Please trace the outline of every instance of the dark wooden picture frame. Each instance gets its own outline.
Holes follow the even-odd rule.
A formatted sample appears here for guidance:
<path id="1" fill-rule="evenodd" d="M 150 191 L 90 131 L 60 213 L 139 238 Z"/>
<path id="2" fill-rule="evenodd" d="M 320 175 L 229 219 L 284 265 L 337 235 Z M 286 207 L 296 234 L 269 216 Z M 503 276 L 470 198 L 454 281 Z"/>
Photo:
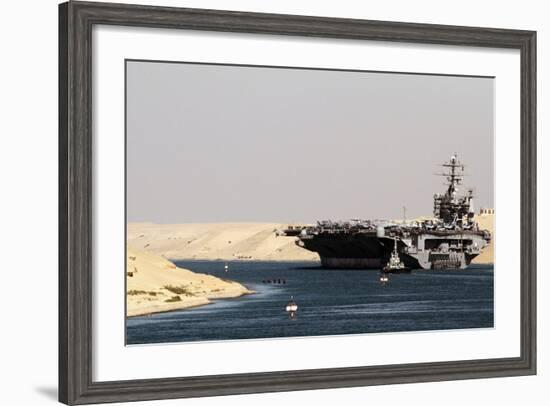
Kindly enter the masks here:
<path id="1" fill-rule="evenodd" d="M 79 404 L 207 396 L 434 381 L 526 375 L 536 374 L 536 32 L 527 31 L 357 20 L 208 10 L 140 6 L 103 3 L 70 2 L 59 5 L 59 401 L 68 404 Z M 299 36 L 518 49 L 521 56 L 521 234 L 521 352 L 518 358 L 508 358 L 325 369 L 123 381 L 94 382 L 92 378 L 92 153 L 92 74 L 92 27 L 96 24 Z"/>

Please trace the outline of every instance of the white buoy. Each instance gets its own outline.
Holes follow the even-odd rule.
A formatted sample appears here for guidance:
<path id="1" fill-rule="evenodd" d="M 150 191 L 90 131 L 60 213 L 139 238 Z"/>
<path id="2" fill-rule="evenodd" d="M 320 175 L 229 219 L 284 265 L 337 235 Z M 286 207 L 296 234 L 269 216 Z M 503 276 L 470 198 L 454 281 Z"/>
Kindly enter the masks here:
<path id="1" fill-rule="evenodd" d="M 298 306 L 294 303 L 290 304 L 291 303 L 287 304 L 286 309 L 287 312 L 296 312 L 298 310 Z"/>
<path id="2" fill-rule="evenodd" d="M 289 312 L 290 317 L 293 319 L 298 309 L 298 306 L 295 301 L 294 302 L 292 295 L 291 298 L 290 302 L 286 305 L 285 309 L 288 314 Z"/>

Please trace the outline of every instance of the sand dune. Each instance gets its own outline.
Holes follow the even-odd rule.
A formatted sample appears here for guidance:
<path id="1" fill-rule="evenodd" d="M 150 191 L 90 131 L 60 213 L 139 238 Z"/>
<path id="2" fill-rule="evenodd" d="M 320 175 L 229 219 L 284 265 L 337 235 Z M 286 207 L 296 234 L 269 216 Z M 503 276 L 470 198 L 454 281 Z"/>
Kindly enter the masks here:
<path id="1" fill-rule="evenodd" d="M 494 214 L 479 214 L 481 215 L 476 215 L 475 219 L 478 223 L 480 229 L 490 230 L 489 231 L 491 234 L 491 241 L 488 247 L 485 248 L 480 255 L 475 258 L 471 263 L 478 264 L 490 264 L 494 263 L 494 247 L 495 243 L 494 226 Z"/>
<path id="2" fill-rule="evenodd" d="M 295 238 L 277 237 L 274 232 L 275 229 L 285 227 L 287 224 L 267 223 L 248 223 L 172 224 L 130 223 L 127 227 L 127 242 L 133 246 L 160 254 L 166 258 L 174 259 L 233 260 L 239 259 L 250 260 L 294 260 L 319 261 L 318 255 L 295 245 Z"/>
<path id="3" fill-rule="evenodd" d="M 210 299 L 235 298 L 252 292 L 239 283 L 220 279 L 213 276 L 193 272 L 178 267 L 169 261 L 155 254 L 128 246 L 127 251 L 127 316 L 135 316 L 192 307 L 210 303 Z"/>

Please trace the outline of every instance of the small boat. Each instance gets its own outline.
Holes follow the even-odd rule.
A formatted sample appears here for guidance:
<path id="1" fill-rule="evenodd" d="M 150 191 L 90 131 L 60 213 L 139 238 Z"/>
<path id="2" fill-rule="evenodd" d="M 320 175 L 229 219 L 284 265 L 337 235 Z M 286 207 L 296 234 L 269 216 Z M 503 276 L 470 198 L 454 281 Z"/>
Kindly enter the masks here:
<path id="1" fill-rule="evenodd" d="M 285 310 L 288 312 L 296 312 L 298 309 L 298 307 L 296 303 L 293 299 L 293 297 L 291 297 L 291 301 L 287 304 Z"/>
<path id="2" fill-rule="evenodd" d="M 293 318 L 294 318 L 298 309 L 298 306 L 295 301 L 294 302 L 292 295 L 289 304 L 288 302 L 285 308 L 286 312 L 289 313 L 290 317 Z"/>
<path id="3" fill-rule="evenodd" d="M 229 268 L 227 263 L 225 263 L 224 269 L 225 273 L 226 271 L 227 273 Z"/>
<path id="4" fill-rule="evenodd" d="M 389 278 L 387 274 L 381 273 L 379 278 L 380 282 L 384 285 L 388 282 L 389 282 Z"/>
<path id="5" fill-rule="evenodd" d="M 403 262 L 400 259 L 399 254 L 397 250 L 397 238 L 394 238 L 394 248 L 389 260 L 382 270 L 382 274 L 395 273 L 410 273 L 411 269 L 405 266 Z"/>

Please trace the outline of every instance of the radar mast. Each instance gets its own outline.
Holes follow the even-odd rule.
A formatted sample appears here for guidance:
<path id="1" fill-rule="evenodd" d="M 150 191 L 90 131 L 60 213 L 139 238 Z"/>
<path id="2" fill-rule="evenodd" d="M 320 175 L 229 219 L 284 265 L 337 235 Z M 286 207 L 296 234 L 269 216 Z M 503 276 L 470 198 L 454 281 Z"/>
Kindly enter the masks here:
<path id="1" fill-rule="evenodd" d="M 445 177 L 447 181 L 447 189 L 444 195 L 438 194 L 434 195 L 434 216 L 443 222 L 446 227 L 470 228 L 473 224 L 473 190 L 468 190 L 465 196 L 459 196 L 459 187 L 462 183 L 464 178 L 464 165 L 459 161 L 456 153 L 451 156 L 449 161 L 442 164 L 446 171 L 437 175 Z"/>

